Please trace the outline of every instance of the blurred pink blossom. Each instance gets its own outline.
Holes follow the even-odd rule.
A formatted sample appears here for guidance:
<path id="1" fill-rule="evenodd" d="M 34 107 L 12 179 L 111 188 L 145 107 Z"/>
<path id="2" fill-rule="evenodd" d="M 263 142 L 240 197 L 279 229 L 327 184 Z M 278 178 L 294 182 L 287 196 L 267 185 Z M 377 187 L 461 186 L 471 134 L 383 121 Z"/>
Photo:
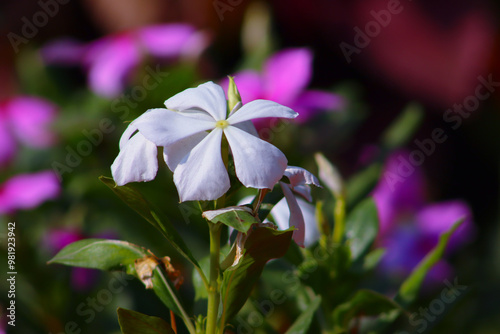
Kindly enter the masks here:
<path id="1" fill-rule="evenodd" d="M 234 79 L 240 93 L 243 104 L 258 99 L 264 99 L 274 101 L 286 106 L 296 111 L 300 115 L 295 119 L 299 122 L 305 122 L 319 112 L 337 110 L 343 107 L 345 102 L 341 96 L 321 90 L 305 90 L 311 81 L 312 71 L 312 64 L 313 56 L 310 50 L 303 48 L 297 48 L 293 49 L 286 49 L 275 54 L 266 61 L 261 72 L 250 70 L 246 70 L 239 72 L 234 75 Z M 227 79 L 225 79 L 222 85 L 227 91 Z"/>
<path id="2" fill-rule="evenodd" d="M 44 61 L 48 64 L 71 65 L 81 65 L 87 70 L 89 87 L 96 94 L 110 98 L 116 96 L 122 92 L 134 71 L 147 56 L 170 59 L 179 57 L 194 58 L 198 57 L 205 48 L 209 42 L 209 36 L 204 32 L 197 31 L 189 24 L 165 24 L 148 26 L 103 37 L 86 44 L 70 39 L 61 39 L 48 44 L 41 51 Z"/>
<path id="3" fill-rule="evenodd" d="M 461 218 L 466 219 L 452 236 L 447 247 L 447 252 L 450 253 L 473 239 L 475 230 L 472 220 L 472 214 L 468 205 L 460 200 L 452 200 L 436 203 L 428 203 L 425 197 L 424 178 L 420 169 L 416 168 L 412 174 L 405 178 L 394 178 L 394 175 L 398 175 L 398 169 L 402 163 L 401 157 L 409 156 L 403 151 L 395 153 L 389 157 L 386 163 L 380 180 L 373 194 L 379 213 L 380 227 L 377 243 L 380 247 L 385 248 L 386 252 L 381 263 L 382 270 L 403 277 L 407 276 L 424 257 L 430 251 L 437 245 L 440 235 L 450 229 L 455 222 Z M 429 273 L 428 282 L 441 282 L 451 274 L 452 268 L 443 258 Z"/>
<path id="4" fill-rule="evenodd" d="M 60 184 L 56 175 L 51 171 L 42 171 L 37 173 L 27 174 L 23 174 L 17 175 L 9 179 L 0 185 L 0 214 L 11 214 L 18 210 L 27 210 L 32 209 L 40 205 L 46 201 L 55 199 L 60 194 Z"/>
<path id="5" fill-rule="evenodd" d="M 39 97 L 27 96 L 19 96 L 4 101 L 0 103 L 0 167 L 5 165 L 14 157 L 19 143 L 34 148 L 41 148 L 48 147 L 55 143 L 56 136 L 50 130 L 50 125 L 53 121 L 56 115 L 57 108 L 54 104 Z"/>

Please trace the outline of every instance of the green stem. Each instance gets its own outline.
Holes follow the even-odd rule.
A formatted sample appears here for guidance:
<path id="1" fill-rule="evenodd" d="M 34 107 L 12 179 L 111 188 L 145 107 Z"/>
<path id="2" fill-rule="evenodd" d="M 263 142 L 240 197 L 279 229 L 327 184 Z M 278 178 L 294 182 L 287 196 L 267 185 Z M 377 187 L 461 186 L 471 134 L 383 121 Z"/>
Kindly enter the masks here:
<path id="1" fill-rule="evenodd" d="M 178 299 L 177 298 L 174 291 L 172 290 L 170 285 L 168 283 L 162 271 L 157 267 L 155 269 L 167 289 L 168 290 L 171 297 L 174 301 L 178 308 L 181 314 L 183 320 L 189 332 L 189 333 L 194 334 L 196 333 L 196 329 L 191 321 L 189 316 Z"/>
<path id="2" fill-rule="evenodd" d="M 213 224 L 209 223 L 210 237 L 210 272 L 209 283 L 208 298 L 207 321 L 206 334 L 215 334 L 217 330 L 217 321 L 220 297 L 219 285 L 218 284 L 220 268 L 220 237 L 221 231 L 220 224 Z M 222 327 L 225 324 L 221 324 Z"/>
<path id="3" fill-rule="evenodd" d="M 345 222 L 345 198 L 342 196 L 337 196 L 334 211 L 334 219 L 335 219 L 333 235 L 333 242 L 339 244 L 342 242 L 344 236 Z"/>

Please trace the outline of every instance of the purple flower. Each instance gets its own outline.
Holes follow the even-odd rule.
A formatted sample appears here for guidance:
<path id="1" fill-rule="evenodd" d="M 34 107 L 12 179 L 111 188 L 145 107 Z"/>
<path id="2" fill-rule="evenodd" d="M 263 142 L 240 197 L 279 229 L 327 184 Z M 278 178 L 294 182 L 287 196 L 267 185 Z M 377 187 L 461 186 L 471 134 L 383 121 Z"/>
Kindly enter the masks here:
<path id="1" fill-rule="evenodd" d="M 55 135 L 50 130 L 50 126 L 56 115 L 57 107 L 53 104 L 41 98 L 26 96 L 19 96 L 7 100 L 0 103 L 0 166 L 4 166 L 14 157 L 19 143 L 30 147 L 39 148 L 43 148 L 52 145 L 55 141 Z"/>
<path id="2" fill-rule="evenodd" d="M 286 106 L 299 113 L 299 117 L 295 118 L 300 122 L 305 122 L 317 113 L 321 111 L 329 111 L 342 108 L 344 104 L 344 100 L 338 95 L 318 90 L 305 90 L 310 82 L 312 73 L 312 53 L 308 49 L 302 48 L 296 48 L 294 49 L 287 49 L 277 53 L 270 57 L 264 65 L 261 73 L 251 70 L 247 70 L 234 74 L 234 80 L 238 87 L 242 100 L 243 104 L 256 99 L 264 99 L 274 101 Z M 227 87 L 227 82 L 221 86 Z"/>
<path id="3" fill-rule="evenodd" d="M 387 161 L 380 181 L 373 193 L 374 198 L 379 212 L 380 228 L 377 245 L 387 250 L 381 262 L 382 270 L 401 277 L 407 276 L 425 256 L 430 251 L 437 245 L 440 234 L 449 230 L 454 223 L 461 218 L 465 218 L 464 222 L 450 239 L 447 249 L 448 254 L 474 238 L 474 227 L 471 219 L 472 214 L 467 204 L 459 200 L 454 200 L 437 203 L 427 203 L 425 198 L 424 179 L 421 169 L 415 168 L 411 174 L 405 166 L 405 159 L 408 155 L 407 152 L 396 152 Z M 426 282 L 441 282 L 453 272 L 451 266 L 443 259 L 430 272 Z"/>
<path id="4" fill-rule="evenodd" d="M 38 173 L 16 175 L 0 185 L 0 214 L 11 214 L 18 210 L 27 210 L 32 209 L 40 205 L 45 201 L 54 199 L 60 194 L 60 184 L 56 175 L 51 171 L 36 172 Z"/>
<path id="5" fill-rule="evenodd" d="M 85 238 L 84 234 L 78 228 L 60 228 L 51 230 L 44 236 L 43 243 L 44 247 L 49 250 L 52 254 L 55 254 L 71 243 L 81 240 Z M 72 268 L 71 275 L 71 284 L 74 289 L 78 291 L 85 291 L 91 288 L 96 282 L 98 275 L 98 271 L 93 269 L 83 268 Z"/>
<path id="6" fill-rule="evenodd" d="M 192 26 L 185 24 L 165 24 L 150 26 L 107 36 L 85 44 L 69 39 L 55 41 L 45 46 L 42 50 L 42 57 L 47 64 L 74 65 L 81 65 L 87 70 L 89 86 L 96 94 L 107 97 L 115 97 L 124 89 L 128 80 L 143 59 L 147 56 L 170 59 L 179 57 L 196 58 L 206 47 L 210 38 L 203 32 L 196 31 Z"/>

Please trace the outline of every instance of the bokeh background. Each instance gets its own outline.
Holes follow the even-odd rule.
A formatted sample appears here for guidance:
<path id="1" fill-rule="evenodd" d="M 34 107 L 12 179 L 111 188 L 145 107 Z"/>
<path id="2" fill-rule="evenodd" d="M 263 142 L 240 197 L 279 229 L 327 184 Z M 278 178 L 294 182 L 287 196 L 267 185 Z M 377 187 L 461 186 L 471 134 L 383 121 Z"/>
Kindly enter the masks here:
<path id="1" fill-rule="evenodd" d="M 182 293 L 191 298 L 189 268 L 140 217 L 127 208 L 97 179 L 101 175 L 111 176 L 110 167 L 119 150 L 118 141 L 127 123 L 150 108 L 161 107 L 164 100 L 182 90 L 208 80 L 222 82 L 227 75 L 250 69 L 263 72 L 267 59 L 278 52 L 300 48 L 312 56 L 308 75 L 301 77 L 306 87 L 335 95 L 339 100 L 304 122 L 298 122 L 266 132 L 267 138 L 281 148 L 292 163 L 317 171 L 312 155 L 321 150 L 338 168 L 346 180 L 379 162 L 380 166 L 393 151 L 411 152 L 419 149 L 414 140 L 430 139 L 433 129 L 442 128 L 448 139 L 436 146 L 418 168 L 426 202 L 464 201 L 470 209 L 475 230 L 448 258 L 454 277 L 468 289 L 422 332 L 443 333 L 500 333 L 500 291 L 499 166 L 500 150 L 498 2 L 494 1 L 326 0 L 303 1 L 199 0 L 55 0 L 49 1 L 3 0 L 0 5 L 0 205 L 2 272 L 0 307 L 4 313 L 8 300 L 5 281 L 7 250 L 7 223 L 16 221 L 17 325 L 13 333 L 119 333 L 115 312 L 117 305 L 150 314 L 167 317 L 162 305 L 139 282 L 124 280 L 124 290 L 109 297 L 105 291 L 113 275 L 46 264 L 58 249 L 72 241 L 90 237 L 120 238 L 141 245 L 160 255 L 171 255 L 177 265 L 188 273 Z M 163 166 L 156 181 L 138 186 L 164 208 L 200 257 L 208 245 L 205 230 L 189 205 L 179 205 L 169 170 Z M 188 34 L 179 36 L 180 41 L 156 51 L 151 46 L 139 60 L 126 40 L 153 24 L 183 23 L 190 26 Z M 386 130 L 409 106 L 419 112 L 402 127 L 402 141 L 384 145 Z M 488 97 L 463 115 L 456 111 L 456 105 L 466 103 L 468 96 L 475 96 L 482 79 L 492 82 Z M 429 288 L 415 308 L 424 307 L 446 286 L 441 282 Z M 156 87 L 144 90 L 144 77 L 158 72 Z M 97 143 L 85 148 L 80 144 L 91 136 Z M 378 17 L 380 23 L 367 35 L 366 28 Z M 460 124 L 446 121 L 444 115 L 458 117 Z M 278 313 L 281 322 L 286 324 L 286 314 Z M 363 191 L 368 193 L 376 186 L 374 182 Z M 63 170 L 61 180 L 52 172 Z M 152 38 L 149 45 L 164 45 Z M 290 81 L 298 74 L 290 69 Z"/>

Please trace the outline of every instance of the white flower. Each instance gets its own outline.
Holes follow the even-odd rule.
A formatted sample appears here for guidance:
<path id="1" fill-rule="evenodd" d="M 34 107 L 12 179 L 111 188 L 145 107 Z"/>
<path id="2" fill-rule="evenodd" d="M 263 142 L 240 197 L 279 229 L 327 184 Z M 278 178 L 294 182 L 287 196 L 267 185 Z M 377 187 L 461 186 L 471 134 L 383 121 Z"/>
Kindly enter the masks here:
<path id="1" fill-rule="evenodd" d="M 293 240 L 301 247 L 308 246 L 314 243 L 319 237 L 319 232 L 316 221 L 315 212 L 315 207 L 309 203 L 312 199 L 309 185 L 312 184 L 320 188 L 319 182 L 313 174 L 304 169 L 299 167 L 290 166 L 285 170 L 284 175 L 290 180 L 290 184 L 279 182 L 285 197 L 276 204 L 270 212 L 279 228 L 283 230 L 293 226 L 297 229 L 293 233 Z"/>
<path id="2" fill-rule="evenodd" d="M 257 100 L 248 103 L 240 108 L 236 107 L 227 118 L 226 99 L 222 88 L 211 81 L 194 88 L 188 89 L 165 101 L 166 109 L 151 109 L 132 122 L 124 133 L 120 141 L 120 153 L 111 167 L 113 176 L 119 186 L 130 182 L 149 181 L 155 177 L 158 168 L 156 158 L 156 146 L 162 146 L 164 150 L 164 158 L 168 166 L 174 173 L 174 181 L 179 193 L 181 202 L 191 200 L 215 200 L 224 194 L 230 187 L 229 177 L 221 156 L 221 142 L 223 133 L 229 144 L 234 160 L 236 175 L 243 185 L 257 189 L 272 188 L 281 178 L 287 166 L 287 159 L 279 149 L 259 138 L 251 122 L 255 118 L 272 117 L 295 118 L 298 114 L 291 109 L 271 101 Z"/>

